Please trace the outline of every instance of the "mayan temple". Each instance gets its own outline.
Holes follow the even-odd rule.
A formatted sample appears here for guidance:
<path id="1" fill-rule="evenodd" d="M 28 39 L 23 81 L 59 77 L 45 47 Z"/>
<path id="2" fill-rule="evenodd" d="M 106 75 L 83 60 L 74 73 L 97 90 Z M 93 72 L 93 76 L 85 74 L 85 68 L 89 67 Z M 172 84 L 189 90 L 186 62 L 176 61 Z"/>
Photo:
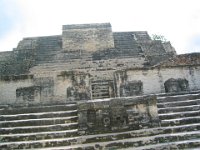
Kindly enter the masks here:
<path id="1" fill-rule="evenodd" d="M 61 35 L 36 37 L 28 37 L 21 40 L 12 51 L 4 52 L 0 52 L 0 150 L 22 149 L 35 150 L 117 150 L 161 150 L 200 149 L 200 53 L 194 53 L 178 55 L 173 47 L 169 42 L 151 39 L 147 31 L 116 32 L 112 31 L 111 23 L 95 23 L 93 24 L 85 24 L 63 25 Z"/>

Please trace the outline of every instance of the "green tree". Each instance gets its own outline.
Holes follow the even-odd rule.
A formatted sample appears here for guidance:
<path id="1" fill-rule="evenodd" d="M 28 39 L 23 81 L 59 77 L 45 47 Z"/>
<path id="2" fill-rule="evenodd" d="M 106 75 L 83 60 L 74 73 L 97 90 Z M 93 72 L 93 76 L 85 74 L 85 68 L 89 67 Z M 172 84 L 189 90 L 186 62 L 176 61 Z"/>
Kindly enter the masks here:
<path id="1" fill-rule="evenodd" d="M 151 35 L 152 40 L 159 40 L 163 42 L 167 42 L 167 39 L 162 35 L 153 34 L 152 37 Z"/>

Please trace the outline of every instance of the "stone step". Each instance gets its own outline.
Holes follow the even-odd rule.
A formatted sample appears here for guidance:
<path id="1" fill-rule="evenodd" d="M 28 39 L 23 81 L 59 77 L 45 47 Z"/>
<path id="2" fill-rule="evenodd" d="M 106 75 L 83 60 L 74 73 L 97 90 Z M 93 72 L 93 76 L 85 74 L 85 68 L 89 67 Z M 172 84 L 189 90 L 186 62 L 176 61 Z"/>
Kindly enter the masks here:
<path id="1" fill-rule="evenodd" d="M 105 91 L 96 91 L 92 92 L 92 95 L 95 96 L 100 96 L 98 95 L 102 96 L 100 95 L 104 96 L 107 95 L 105 96 L 109 95 L 109 91 L 107 90 Z"/>
<path id="2" fill-rule="evenodd" d="M 0 142 L 12 142 L 10 141 L 14 142 L 25 141 L 29 141 L 34 140 L 32 141 L 40 140 L 51 139 L 62 138 L 66 138 L 71 137 L 78 136 L 78 129 L 72 129 L 70 130 L 54 131 L 41 132 L 31 133 L 16 134 L 0 135 Z"/>
<path id="3" fill-rule="evenodd" d="M 44 44 L 41 43 L 38 48 L 37 50 L 43 52 L 43 51 L 47 51 L 53 49 L 62 49 L 60 47 L 57 43 L 53 43 L 49 42 L 50 43 L 42 43 Z"/>
<path id="4" fill-rule="evenodd" d="M 192 116 L 194 117 L 187 117 L 181 118 L 171 119 L 165 120 L 161 120 L 161 126 L 173 126 L 186 124 L 199 123 L 200 123 L 200 116 L 194 116 L 196 117 Z"/>
<path id="5" fill-rule="evenodd" d="M 77 122 L 77 118 L 79 117 L 76 116 L 72 116 L 68 117 L 64 117 L 48 118 L 32 119 L 18 120 L 4 121 L 0 121 L 0 127 L 14 127 L 19 126 L 17 127 L 22 126 L 33 126 L 44 125 L 59 124 L 68 123 Z"/>
<path id="6" fill-rule="evenodd" d="M 95 86 L 93 85 L 101 86 L 105 85 L 106 86 L 110 83 L 106 82 L 92 82 L 92 84 L 90 85 Z"/>
<path id="7" fill-rule="evenodd" d="M 77 110 L 73 110 L 69 111 L 61 111 L 49 112 L 33 113 L 22 114 L 6 115 L 0 115 L 0 121 L 6 121 L 17 120 L 32 119 L 48 118 L 63 117 L 72 116 L 77 115 Z"/>
<path id="8" fill-rule="evenodd" d="M 200 111 L 200 104 L 199 106 L 200 97 L 193 98 L 199 94 L 189 94 L 185 95 L 179 95 L 177 100 L 171 101 L 163 100 L 160 96 L 157 104 L 158 108 L 159 117 L 161 120 L 161 127 L 157 128 L 150 128 L 124 132 L 79 136 L 78 132 L 77 113 L 77 105 L 73 103 L 73 104 L 41 106 L 23 107 L 3 107 L 0 111 L 0 133 L 0 149 L 52 149 L 75 149 L 79 150 L 84 149 L 143 149 L 172 149 L 176 147 L 180 148 L 180 149 L 200 147 L 200 119 L 199 115 Z M 175 96 L 166 96 L 169 97 L 177 97 Z"/>
<path id="9" fill-rule="evenodd" d="M 187 106 L 180 106 L 172 107 L 162 108 L 158 108 L 158 112 L 159 114 L 163 114 L 175 112 L 179 112 L 192 111 L 198 111 L 200 109 L 200 105 L 191 105 Z"/>
<path id="10" fill-rule="evenodd" d="M 167 96 L 159 96 L 157 97 L 158 103 L 167 102 L 171 102 L 180 101 L 189 100 L 200 99 L 200 94 L 198 93 L 194 93 L 196 94 L 187 94 L 181 95 Z"/>
<path id="11" fill-rule="evenodd" d="M 173 126 L 169 126 L 163 127 L 163 126 L 159 128 L 162 130 L 162 133 L 177 133 L 182 132 L 195 131 L 199 131 L 200 129 L 200 123 L 196 123 L 192 124 L 188 124 Z"/>
<path id="12" fill-rule="evenodd" d="M 55 105 L 45 106 L 41 106 L 25 107 L 13 107 L 2 110 L 0 110 L 0 114 L 2 115 L 15 114 L 30 113 L 41 112 L 47 112 L 60 111 L 64 111 L 75 110 L 77 109 L 77 105 L 75 104 L 65 104 L 61 105 Z"/>
<path id="13" fill-rule="evenodd" d="M 49 51 L 41 53 L 39 55 L 38 54 L 36 58 L 46 58 L 51 57 L 56 55 L 56 52 L 54 51 Z"/>
<path id="14" fill-rule="evenodd" d="M 8 105 L 0 105 L 0 109 L 4 109 L 8 107 Z"/>
<path id="15" fill-rule="evenodd" d="M 90 62 L 86 62 L 86 60 L 81 58 L 82 59 L 73 60 L 69 59 L 71 60 L 67 59 L 63 60 L 54 60 L 55 62 L 50 61 L 46 63 L 40 64 L 37 65 L 37 67 L 39 66 L 45 68 L 51 66 L 55 66 L 57 67 L 62 66 L 66 66 L 67 64 L 67 66 L 71 63 L 86 64 L 91 63 L 94 67 L 94 65 L 99 66 L 99 61 L 92 60 L 94 61 L 88 60 Z M 140 59 L 142 59 L 142 63 L 143 62 L 143 58 L 129 58 L 128 61 L 126 58 L 126 61 L 122 59 L 121 62 L 122 60 L 124 64 L 125 63 L 131 62 L 131 63 L 140 61 Z M 113 60 L 111 60 L 111 62 L 116 63 L 116 64 L 120 62 Z M 109 62 L 106 63 L 110 64 L 110 60 Z M 96 81 L 98 82 L 100 81 L 98 80 Z M 94 80 L 95 83 L 96 80 Z M 104 80 L 103 82 L 105 82 Z"/>
<path id="16" fill-rule="evenodd" d="M 200 128 L 199 124 L 194 124 L 188 129 L 190 130 L 187 130 L 188 126 L 184 125 L 185 126 L 168 127 L 164 127 L 148 129 L 144 129 L 132 131 L 117 133 L 103 134 L 90 136 L 90 135 L 85 138 L 83 138 L 87 140 L 83 143 L 90 143 L 102 141 L 114 141 L 123 139 L 136 138 L 147 138 L 152 136 L 153 137 L 169 135 L 173 134 L 178 135 L 183 133 L 184 131 L 184 134 L 198 133 L 199 136 L 200 132 L 200 131 L 194 131 L 197 130 Z"/>
<path id="17" fill-rule="evenodd" d="M 56 55 L 59 51 L 60 50 L 50 49 L 48 51 L 43 51 L 39 52 L 39 54 L 37 56 L 52 55 L 52 54 Z"/>
<path id="18" fill-rule="evenodd" d="M 189 117 L 196 116 L 200 116 L 200 110 L 196 111 L 191 111 L 177 112 L 171 113 L 159 114 L 159 119 L 163 120 L 166 119 L 173 119 L 178 118 Z"/>
<path id="19" fill-rule="evenodd" d="M 60 48 L 60 46 L 59 46 L 57 41 L 51 41 L 53 40 L 46 42 L 41 42 L 37 50 L 39 51 L 39 50 L 43 51 L 41 50 L 46 50 L 46 51 L 50 49 L 56 48 Z"/>
<path id="20" fill-rule="evenodd" d="M 11 145 L 13 149 L 16 148 L 33 148 L 51 147 L 51 149 L 54 149 L 53 146 L 66 146 L 83 143 L 83 145 L 73 146 L 75 148 L 84 148 L 92 145 L 95 143 L 99 143 L 99 145 L 104 145 L 104 142 L 108 143 L 105 145 L 110 145 L 112 146 L 113 144 L 123 142 L 122 138 L 123 139 L 128 142 L 129 141 L 133 141 L 129 144 L 139 145 L 145 139 L 150 141 L 151 142 L 146 144 L 152 144 L 156 143 L 173 141 L 179 139 L 179 140 L 195 138 L 200 136 L 200 131 L 193 131 L 195 130 L 199 130 L 200 128 L 200 124 L 190 124 L 192 125 L 187 125 L 172 127 L 164 127 L 148 129 L 144 129 L 132 131 L 114 133 L 100 134 L 93 135 L 79 136 L 71 138 L 58 138 L 64 136 L 65 136 L 62 131 L 53 138 L 50 135 L 55 133 L 37 133 L 43 135 L 49 134 L 49 137 L 47 135 L 45 138 L 49 138 L 48 140 L 35 140 L 35 133 L 31 134 L 28 133 L 26 134 L 17 135 L 17 134 L 1 136 L 1 139 L 8 140 L 18 140 L 17 137 L 21 139 L 21 135 L 24 141 L 16 142 L 8 142 L 0 143 L 0 147 L 1 149 L 6 148 L 4 149 L 9 148 L 9 145 Z M 44 138 L 44 136 L 39 136 L 38 139 L 43 137 Z M 65 147 L 67 149 L 72 147 Z M 184 133 L 180 133 L 180 132 L 184 132 Z M 30 137 L 27 136 L 30 135 Z M 28 141 L 29 138 L 30 141 Z"/>
<path id="21" fill-rule="evenodd" d="M 6 134 L 12 134 L 29 133 L 43 132 L 52 131 L 59 131 L 66 130 L 77 129 L 78 127 L 78 123 L 76 122 L 72 123 L 56 124 L 47 125 L 31 126 L 26 126 L 12 127 L 8 127 L 0 128 L 0 131 L 1 135 Z"/>
<path id="22" fill-rule="evenodd" d="M 200 139 L 190 139 L 192 140 L 187 140 L 175 142 L 171 142 L 158 144 L 154 145 L 149 145 L 136 148 L 133 149 L 136 150 L 154 150 L 152 149 L 159 150 L 180 150 L 178 149 L 183 150 L 183 149 L 192 150 L 199 150 L 200 144 Z M 132 148 L 126 148 L 123 150 L 132 150 Z M 42 149 L 40 150 L 44 150 L 46 149 Z M 55 150 L 57 149 L 52 149 Z"/>
<path id="23" fill-rule="evenodd" d="M 108 88 L 106 89 L 99 89 L 101 88 L 92 90 L 92 93 L 96 94 L 94 93 L 98 94 L 105 93 L 109 93 L 109 89 Z M 99 93 L 100 92 L 102 93 Z"/>
<path id="24" fill-rule="evenodd" d="M 96 89 L 94 90 L 101 89 L 108 89 L 109 87 L 109 85 L 107 84 L 104 85 L 100 84 L 101 85 L 98 84 L 94 86 L 92 84 L 92 89 Z"/>
<path id="25" fill-rule="evenodd" d="M 53 59 L 55 55 L 44 55 L 42 56 L 38 56 L 36 59 L 36 61 L 48 61 Z"/>
<path id="26" fill-rule="evenodd" d="M 109 96 L 107 95 L 103 95 L 105 96 L 95 96 L 91 98 L 93 99 L 100 99 L 109 98 Z"/>
<path id="27" fill-rule="evenodd" d="M 111 137 L 111 138 L 108 142 L 108 139 L 99 140 L 99 139 L 98 135 L 93 135 L 93 137 L 89 136 L 83 137 L 81 139 L 77 137 L 56 139 L 55 139 L 33 141 L 10 142 L 0 143 L 0 148 L 3 149 L 8 149 L 12 147 L 12 149 L 20 149 L 18 148 L 25 149 L 23 148 L 30 149 L 36 149 L 40 149 L 44 148 L 43 150 L 46 148 L 46 150 L 49 149 L 66 149 L 64 150 L 71 149 L 83 150 L 88 149 L 118 149 L 131 148 L 133 149 L 137 147 L 148 146 L 146 145 L 156 146 L 156 144 L 167 143 L 168 143 L 176 141 L 182 142 L 181 141 L 191 140 L 196 138 L 196 140 L 200 141 L 199 139 L 200 135 L 200 131 L 194 131 L 190 132 L 178 133 L 167 134 L 163 134 L 151 136 L 143 137 L 126 138 L 117 140 L 115 137 Z M 63 146 L 61 147 L 58 146 Z"/>
<path id="28" fill-rule="evenodd" d="M 200 145 L 200 140 L 199 138 L 195 140 L 191 138 L 195 138 L 200 136 L 198 135 L 189 135 L 189 137 L 182 136 L 184 137 L 174 135 L 176 136 L 171 135 L 171 136 L 162 137 L 158 137 L 154 139 L 150 139 L 146 138 L 138 142 L 138 141 L 127 140 L 123 140 L 110 143 L 106 143 L 106 142 L 102 144 L 104 148 L 108 150 L 113 149 L 127 149 L 127 147 L 132 150 L 145 150 L 143 149 L 147 150 L 146 148 L 149 146 L 152 147 L 148 150 L 161 150 L 160 148 L 162 147 L 164 149 L 162 150 L 166 150 L 166 148 L 170 147 L 170 149 L 176 147 L 176 148 L 178 147 L 182 149 L 189 148 L 187 147 L 194 148 L 199 147 Z M 96 144 L 95 147 L 101 147 L 101 145 Z M 176 143 L 177 142 L 173 142 L 178 139 L 181 140 Z M 79 147 L 79 150 L 82 150 L 86 148 L 83 148 Z M 164 145 L 161 146 L 161 143 L 162 144 Z"/>
<path id="29" fill-rule="evenodd" d="M 200 103 L 200 99 L 195 99 L 193 100 L 186 100 L 182 101 L 168 102 L 157 103 L 158 108 L 165 108 L 169 107 L 184 106 L 195 105 L 199 105 Z"/>
<path id="30" fill-rule="evenodd" d="M 59 47 L 57 48 L 61 47 L 58 45 L 58 41 L 56 41 L 50 40 L 52 41 L 45 42 L 41 42 L 39 45 L 37 50 L 48 50 L 49 48 L 53 48 L 56 47 L 54 48 Z"/>

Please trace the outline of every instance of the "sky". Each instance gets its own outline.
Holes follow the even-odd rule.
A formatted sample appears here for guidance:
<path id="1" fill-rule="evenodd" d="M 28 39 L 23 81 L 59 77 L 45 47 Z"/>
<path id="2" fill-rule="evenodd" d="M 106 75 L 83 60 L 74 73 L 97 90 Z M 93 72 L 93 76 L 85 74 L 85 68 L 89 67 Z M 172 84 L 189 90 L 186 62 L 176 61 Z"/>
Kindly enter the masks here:
<path id="1" fill-rule="evenodd" d="M 154 34 L 163 35 L 166 39 L 170 41 L 173 46 L 176 50 L 178 54 L 196 52 L 200 52 L 200 0 L 0 0 L 0 51 L 10 51 L 17 46 L 18 42 L 25 37 L 56 35 L 62 34 L 62 25 L 71 24 L 100 23 L 110 22 L 112 26 L 112 30 L 115 32 L 122 31 L 147 31 L 150 35 Z"/>

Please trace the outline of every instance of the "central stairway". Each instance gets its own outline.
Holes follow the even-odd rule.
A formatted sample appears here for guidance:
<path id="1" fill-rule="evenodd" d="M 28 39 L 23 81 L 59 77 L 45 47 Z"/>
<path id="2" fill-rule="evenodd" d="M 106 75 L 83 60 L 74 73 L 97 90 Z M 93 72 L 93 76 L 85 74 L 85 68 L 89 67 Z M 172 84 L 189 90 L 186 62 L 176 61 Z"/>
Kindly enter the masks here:
<path id="1" fill-rule="evenodd" d="M 16 149 L 61 150 L 100 150 L 104 149 L 109 150 L 122 149 L 133 150 L 159 150 L 200 149 L 200 93 L 192 93 L 194 94 L 171 95 L 164 94 L 156 96 L 158 100 L 157 104 L 158 108 L 158 113 L 160 120 L 160 127 L 111 133 L 106 133 L 91 135 L 78 135 L 77 108 L 77 104 L 75 103 L 57 105 L 53 105 L 25 107 L 18 107 L 10 108 L 6 106 L 2 106 L 0 109 L 0 150 Z"/>

